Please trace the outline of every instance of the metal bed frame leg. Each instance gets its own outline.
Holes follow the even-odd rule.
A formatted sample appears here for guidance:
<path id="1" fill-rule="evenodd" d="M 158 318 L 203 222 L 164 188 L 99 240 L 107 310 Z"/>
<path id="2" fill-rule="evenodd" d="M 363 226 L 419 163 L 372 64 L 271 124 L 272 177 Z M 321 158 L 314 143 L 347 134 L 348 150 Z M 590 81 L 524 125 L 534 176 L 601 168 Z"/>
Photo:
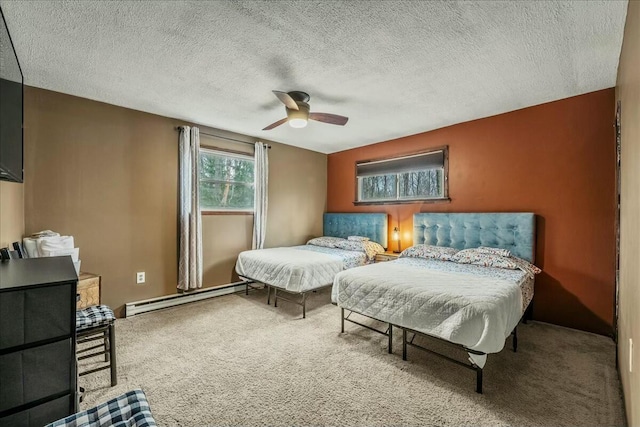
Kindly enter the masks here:
<path id="1" fill-rule="evenodd" d="M 344 323 L 345 325 L 344 318 L 344 308 L 341 308 L 341 333 L 344 333 Z"/>
<path id="2" fill-rule="evenodd" d="M 513 341 L 512 343 L 514 352 L 517 352 L 518 341 L 517 332 L 517 325 L 512 332 L 513 336 Z"/>
<path id="3" fill-rule="evenodd" d="M 527 324 L 529 320 L 533 320 L 533 301 L 531 301 L 525 312 L 523 316 L 523 323 L 526 324 Z"/>
<path id="4" fill-rule="evenodd" d="M 303 319 L 307 318 L 306 317 L 306 299 L 307 293 L 305 292 L 304 291 L 302 299 L 303 315 Z"/>
<path id="5" fill-rule="evenodd" d="M 277 288 L 274 288 L 274 307 L 277 307 Z"/>
<path id="6" fill-rule="evenodd" d="M 403 337 L 402 341 L 403 343 L 402 354 L 402 358 L 405 362 L 407 359 L 407 330 L 403 328 Z"/>
<path id="7" fill-rule="evenodd" d="M 388 337 L 388 353 L 391 354 L 392 354 L 393 336 L 393 326 L 390 322 L 389 324 Z"/>
<path id="8" fill-rule="evenodd" d="M 266 285 L 268 293 L 267 304 L 270 305 L 271 289 L 271 287 L 267 285 Z"/>
<path id="9" fill-rule="evenodd" d="M 414 338 L 418 335 L 418 332 L 412 330 L 414 335 L 410 341 L 406 338 L 408 337 L 407 329 L 402 328 L 403 335 L 402 342 L 402 358 L 405 362 L 407 359 L 407 349 L 408 345 L 412 346 L 450 361 L 455 363 L 468 369 L 475 370 L 476 372 L 476 393 L 483 394 L 483 369 L 474 363 L 468 364 L 452 358 L 436 351 L 429 349 L 413 343 Z M 463 347 L 467 352 L 480 355 L 484 355 L 485 353 L 480 352 Z M 436 336 L 431 338 L 437 338 Z"/>
<path id="10" fill-rule="evenodd" d="M 110 349 L 110 343 L 109 338 L 110 334 L 106 331 L 105 330 L 103 337 L 103 342 L 105 354 L 104 355 L 104 362 L 109 362 L 110 360 L 110 354 L 108 350 Z"/>
<path id="11" fill-rule="evenodd" d="M 249 286 L 248 282 L 246 283 L 245 284 L 245 293 L 247 297 L 249 294 Z"/>
<path id="12" fill-rule="evenodd" d="M 112 387 L 117 385 L 117 372 L 116 353 L 115 330 L 115 326 L 113 322 L 109 326 L 108 330 L 109 340 L 109 355 L 110 363 L 111 385 Z"/>

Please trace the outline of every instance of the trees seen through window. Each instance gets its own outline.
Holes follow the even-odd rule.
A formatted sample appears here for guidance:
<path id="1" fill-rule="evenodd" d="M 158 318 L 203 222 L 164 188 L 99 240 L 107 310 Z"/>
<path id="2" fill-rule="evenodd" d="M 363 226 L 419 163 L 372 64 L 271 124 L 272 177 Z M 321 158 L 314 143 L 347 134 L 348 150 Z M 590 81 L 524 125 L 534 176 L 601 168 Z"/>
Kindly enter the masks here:
<path id="1" fill-rule="evenodd" d="M 254 161 L 252 157 L 205 149 L 201 149 L 200 154 L 200 206 L 202 211 L 253 211 L 254 197 Z"/>

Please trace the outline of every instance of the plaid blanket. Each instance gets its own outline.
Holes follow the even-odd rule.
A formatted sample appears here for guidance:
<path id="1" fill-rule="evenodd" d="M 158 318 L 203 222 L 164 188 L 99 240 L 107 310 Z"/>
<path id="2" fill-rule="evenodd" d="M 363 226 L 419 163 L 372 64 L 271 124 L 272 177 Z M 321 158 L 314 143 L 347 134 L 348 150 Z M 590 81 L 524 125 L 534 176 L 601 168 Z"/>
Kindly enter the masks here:
<path id="1" fill-rule="evenodd" d="M 112 310 L 107 305 L 100 305 L 96 306 L 91 306 L 81 310 L 76 311 L 76 327 L 77 331 L 99 326 L 113 322 L 115 320 L 115 316 Z"/>
<path id="2" fill-rule="evenodd" d="M 87 410 L 49 424 L 45 427 L 84 427 L 97 426 L 104 427 L 108 426 L 121 427 L 156 427 L 156 423 L 152 416 L 148 402 L 143 391 L 137 388 L 109 401 Z"/>

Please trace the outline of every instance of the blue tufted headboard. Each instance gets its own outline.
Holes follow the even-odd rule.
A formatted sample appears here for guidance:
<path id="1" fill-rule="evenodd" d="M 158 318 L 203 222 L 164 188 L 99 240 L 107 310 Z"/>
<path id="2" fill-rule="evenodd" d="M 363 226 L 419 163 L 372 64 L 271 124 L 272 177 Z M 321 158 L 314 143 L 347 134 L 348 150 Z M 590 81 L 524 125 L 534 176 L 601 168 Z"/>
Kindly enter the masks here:
<path id="1" fill-rule="evenodd" d="M 384 248 L 388 248 L 388 215 L 381 213 L 325 213 L 323 219 L 323 235 L 329 236 L 346 238 L 353 235 L 369 237 L 373 241 L 380 243 Z"/>
<path id="2" fill-rule="evenodd" d="M 413 220 L 414 232 L 414 244 L 424 244 L 451 247 L 462 249 L 486 246 L 508 249 L 514 255 L 532 262 L 535 256 L 535 215 L 531 213 L 416 213 Z"/>

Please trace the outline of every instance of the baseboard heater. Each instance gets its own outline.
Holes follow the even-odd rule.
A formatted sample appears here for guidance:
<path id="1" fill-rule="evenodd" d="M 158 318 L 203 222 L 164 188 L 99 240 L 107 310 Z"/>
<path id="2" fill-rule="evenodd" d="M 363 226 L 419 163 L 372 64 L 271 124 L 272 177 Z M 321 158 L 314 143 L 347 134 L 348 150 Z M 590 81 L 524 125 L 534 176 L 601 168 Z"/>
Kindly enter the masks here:
<path id="1" fill-rule="evenodd" d="M 254 282 L 241 281 L 232 283 L 227 285 L 208 288 L 172 295 L 154 298 L 125 304 L 125 317 L 131 317 L 135 315 L 197 301 L 242 291 L 246 291 L 247 284 Z"/>

